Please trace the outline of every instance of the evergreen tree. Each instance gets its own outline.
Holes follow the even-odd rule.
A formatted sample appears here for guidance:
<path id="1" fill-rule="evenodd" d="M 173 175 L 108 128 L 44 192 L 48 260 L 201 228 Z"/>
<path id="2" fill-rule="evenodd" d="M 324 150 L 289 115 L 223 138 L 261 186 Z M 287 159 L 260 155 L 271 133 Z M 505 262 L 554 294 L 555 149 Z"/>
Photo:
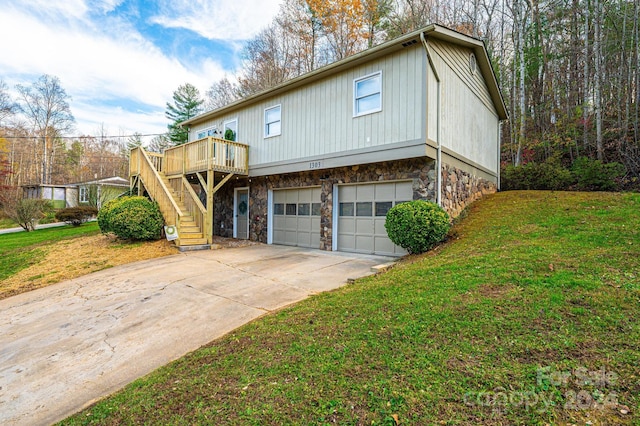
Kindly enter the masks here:
<path id="1" fill-rule="evenodd" d="M 186 128 L 180 127 L 180 123 L 197 115 L 202 111 L 202 107 L 204 100 L 200 98 L 200 92 L 196 87 L 188 83 L 178 87 L 173 94 L 173 103 L 167 103 L 165 115 L 171 122 L 168 126 L 168 131 L 169 137 L 173 145 L 180 145 L 188 142 L 188 132 Z"/>

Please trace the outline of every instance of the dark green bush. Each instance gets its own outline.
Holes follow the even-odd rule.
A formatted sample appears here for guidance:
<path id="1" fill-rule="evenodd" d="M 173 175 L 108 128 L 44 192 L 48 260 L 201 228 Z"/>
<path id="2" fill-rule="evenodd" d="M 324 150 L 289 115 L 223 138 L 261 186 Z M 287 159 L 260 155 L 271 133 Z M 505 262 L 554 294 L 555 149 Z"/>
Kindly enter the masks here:
<path id="1" fill-rule="evenodd" d="M 574 182 L 574 178 L 570 170 L 563 167 L 559 162 L 552 160 L 544 163 L 535 163 L 531 162 L 520 166 L 515 166 L 509 165 L 503 168 L 501 172 L 501 190 L 567 190 Z"/>
<path id="2" fill-rule="evenodd" d="M 112 233 L 122 239 L 137 240 L 153 240 L 161 238 L 161 232 L 164 221 L 157 204 L 144 197 L 136 196 L 131 197 L 121 197 L 110 201 L 101 208 L 98 214 L 98 225 L 103 233 Z"/>
<path id="3" fill-rule="evenodd" d="M 98 211 L 95 207 L 87 206 L 77 206 L 79 207 L 74 207 L 62 209 L 56 212 L 55 217 L 57 220 L 69 223 L 75 226 L 78 226 L 87 221 L 96 215 L 97 215 Z"/>
<path id="4" fill-rule="evenodd" d="M 580 157 L 573 162 L 572 171 L 576 184 L 576 188 L 580 190 L 599 191 L 606 191 L 617 190 L 620 186 L 618 182 L 625 174 L 625 167 L 621 164 L 616 162 L 608 163 L 604 163 L 598 160 L 593 160 L 586 157 Z"/>
<path id="5" fill-rule="evenodd" d="M 389 237 L 393 243 L 403 248 L 412 254 L 422 253 L 430 249 L 445 238 L 450 227 L 449 215 L 435 203 L 417 200 L 396 205 L 388 212 L 386 217 L 385 228 Z"/>

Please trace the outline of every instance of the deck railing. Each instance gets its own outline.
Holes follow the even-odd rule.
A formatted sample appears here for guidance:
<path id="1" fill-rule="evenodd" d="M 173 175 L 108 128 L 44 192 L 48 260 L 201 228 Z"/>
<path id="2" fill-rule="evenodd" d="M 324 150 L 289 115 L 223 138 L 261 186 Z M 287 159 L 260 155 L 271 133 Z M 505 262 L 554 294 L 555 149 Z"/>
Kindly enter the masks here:
<path id="1" fill-rule="evenodd" d="M 193 173 L 210 169 L 222 172 L 244 174 L 248 174 L 248 146 L 241 143 L 210 137 L 198 140 L 164 150 L 163 171 L 168 176 L 183 174 Z"/>
<path id="2" fill-rule="evenodd" d="M 201 229 L 205 231 L 207 230 L 205 225 L 206 213 L 206 208 L 197 195 L 188 181 L 184 176 L 177 176 L 177 177 L 169 179 L 171 189 L 176 193 L 186 209 L 184 213 L 192 216 L 197 226 Z"/>
<path id="3" fill-rule="evenodd" d="M 166 224 L 179 226 L 180 219 L 184 214 L 177 205 L 171 195 L 169 190 L 162 179 L 154 165 L 154 163 L 145 151 L 141 148 L 136 148 L 131 151 L 130 162 L 130 176 L 138 175 L 151 198 L 157 202 L 165 220 Z"/>

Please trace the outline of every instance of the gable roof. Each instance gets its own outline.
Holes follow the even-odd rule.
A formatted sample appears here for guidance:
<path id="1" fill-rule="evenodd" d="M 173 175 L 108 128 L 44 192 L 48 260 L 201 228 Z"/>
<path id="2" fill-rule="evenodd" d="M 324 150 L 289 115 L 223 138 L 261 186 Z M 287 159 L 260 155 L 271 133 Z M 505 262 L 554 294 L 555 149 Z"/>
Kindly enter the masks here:
<path id="1" fill-rule="evenodd" d="M 82 182 L 74 184 L 79 186 L 86 185 L 91 185 L 114 186 L 123 186 L 129 187 L 129 182 L 127 179 L 117 176 L 102 178 L 100 179 Z"/>
<path id="2" fill-rule="evenodd" d="M 420 42 L 421 33 L 426 39 L 433 38 L 472 49 L 477 59 L 477 63 L 482 73 L 498 116 L 502 120 L 508 119 L 508 115 L 506 107 L 500 91 L 496 77 L 483 41 L 436 24 L 432 24 L 419 30 L 407 34 L 379 45 L 284 82 L 271 88 L 250 96 L 240 99 L 225 106 L 199 115 L 183 122 L 179 125 L 184 126 L 201 122 L 209 119 L 215 116 L 235 110 L 263 100 L 269 97 L 277 95 L 356 66 Z"/>

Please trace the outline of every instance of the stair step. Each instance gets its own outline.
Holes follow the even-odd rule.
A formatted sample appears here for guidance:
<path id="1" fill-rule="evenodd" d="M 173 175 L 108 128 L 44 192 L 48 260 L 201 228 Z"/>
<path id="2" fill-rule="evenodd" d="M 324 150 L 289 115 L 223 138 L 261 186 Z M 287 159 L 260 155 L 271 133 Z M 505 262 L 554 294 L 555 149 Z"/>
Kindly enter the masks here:
<path id="1" fill-rule="evenodd" d="M 198 228 L 189 228 L 187 229 L 181 228 L 179 232 L 180 237 L 181 236 L 188 235 L 194 235 L 194 234 L 198 235 L 202 235 L 204 233 Z"/>
<path id="2" fill-rule="evenodd" d="M 181 237 L 179 246 L 188 246 L 199 245 L 203 245 L 207 244 L 207 242 L 206 238 L 205 238 L 183 239 Z"/>
<path id="3" fill-rule="evenodd" d="M 182 240 L 187 240 L 200 239 L 204 238 L 202 233 L 201 232 L 199 233 L 185 233 L 179 234 L 179 238 Z"/>

